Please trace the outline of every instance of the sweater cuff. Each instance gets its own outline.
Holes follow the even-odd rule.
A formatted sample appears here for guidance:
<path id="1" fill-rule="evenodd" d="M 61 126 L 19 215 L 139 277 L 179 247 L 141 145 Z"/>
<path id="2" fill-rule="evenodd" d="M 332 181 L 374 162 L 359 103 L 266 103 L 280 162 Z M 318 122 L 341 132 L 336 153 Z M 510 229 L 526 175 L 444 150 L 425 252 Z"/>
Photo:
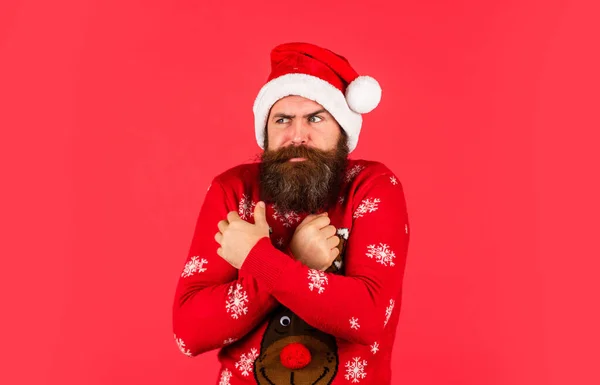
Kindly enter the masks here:
<path id="1" fill-rule="evenodd" d="M 280 278 L 286 270 L 289 263 L 293 263 L 293 260 L 288 256 L 274 247 L 269 237 L 262 237 L 251 250 L 240 268 L 240 272 L 247 273 L 254 277 L 266 288 L 269 293 L 272 293 L 273 289 L 277 284 Z"/>

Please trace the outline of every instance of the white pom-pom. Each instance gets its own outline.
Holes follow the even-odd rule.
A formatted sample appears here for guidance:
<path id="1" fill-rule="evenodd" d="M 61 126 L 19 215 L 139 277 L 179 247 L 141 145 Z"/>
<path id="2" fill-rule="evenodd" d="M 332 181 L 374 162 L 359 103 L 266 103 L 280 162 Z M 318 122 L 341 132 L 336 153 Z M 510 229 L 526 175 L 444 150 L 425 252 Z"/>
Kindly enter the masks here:
<path id="1" fill-rule="evenodd" d="M 370 112 L 378 105 L 381 99 L 382 90 L 378 82 L 373 78 L 369 76 L 359 76 L 348 85 L 345 94 L 348 106 L 355 112 L 361 114 Z"/>

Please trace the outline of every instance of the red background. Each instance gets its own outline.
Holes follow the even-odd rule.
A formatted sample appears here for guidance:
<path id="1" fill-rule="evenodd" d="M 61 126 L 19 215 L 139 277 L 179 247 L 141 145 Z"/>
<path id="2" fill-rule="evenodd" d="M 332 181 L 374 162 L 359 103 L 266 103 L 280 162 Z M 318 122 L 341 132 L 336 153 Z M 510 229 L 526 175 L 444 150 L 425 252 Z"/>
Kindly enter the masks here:
<path id="1" fill-rule="evenodd" d="M 204 194 L 212 176 L 259 153 L 252 126 L 252 103 L 269 72 L 268 52 L 274 45 L 288 41 L 310 41 L 348 56 L 355 69 L 378 79 L 384 90 L 381 105 L 365 118 L 359 146 L 352 157 L 381 160 L 396 172 L 405 188 L 412 229 L 401 320 L 394 355 L 394 384 L 503 384 L 599 384 L 598 281 L 598 159 L 599 52 L 598 10 L 593 1 L 302 1 L 64 1 L 2 0 L 0 7 L 0 108 L 2 183 L 1 351 L 0 384 L 213 384 L 218 370 L 214 352 L 190 360 L 177 350 L 171 329 L 171 303 Z"/>

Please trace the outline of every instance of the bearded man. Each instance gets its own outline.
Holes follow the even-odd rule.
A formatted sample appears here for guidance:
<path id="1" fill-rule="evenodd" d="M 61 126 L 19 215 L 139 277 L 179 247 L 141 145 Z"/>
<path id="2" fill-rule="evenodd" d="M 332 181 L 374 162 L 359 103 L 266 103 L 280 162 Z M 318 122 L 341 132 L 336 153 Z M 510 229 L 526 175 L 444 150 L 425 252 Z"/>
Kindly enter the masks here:
<path id="1" fill-rule="evenodd" d="M 389 385 L 391 377 L 391 355 L 400 313 L 403 278 L 409 240 L 409 223 L 402 184 L 390 169 L 380 162 L 348 159 L 349 154 L 356 148 L 362 124 L 362 115 L 374 109 L 381 99 L 381 87 L 372 77 L 358 75 L 345 58 L 327 49 L 306 43 L 287 43 L 275 47 L 271 53 L 272 72 L 254 102 L 255 132 L 257 143 L 264 151 L 259 162 L 237 166 L 224 172 L 213 179 L 199 214 L 190 249 L 176 289 L 173 311 L 174 338 L 181 352 L 191 357 L 217 348 L 220 363 L 219 384 L 312 385 L 357 383 Z"/>

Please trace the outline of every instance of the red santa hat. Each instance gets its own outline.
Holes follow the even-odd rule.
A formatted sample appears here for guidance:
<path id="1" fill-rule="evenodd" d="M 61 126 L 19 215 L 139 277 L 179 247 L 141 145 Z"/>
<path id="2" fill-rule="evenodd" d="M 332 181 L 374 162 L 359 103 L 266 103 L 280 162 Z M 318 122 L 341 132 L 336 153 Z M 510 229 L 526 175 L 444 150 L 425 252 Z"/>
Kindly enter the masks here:
<path id="1" fill-rule="evenodd" d="M 370 76 L 360 76 L 350 65 L 347 59 L 327 49 L 308 43 L 286 43 L 275 47 L 271 53 L 271 72 L 266 84 L 262 87 L 255 100 L 253 108 L 255 120 L 255 132 L 258 145 L 263 149 L 265 129 L 270 109 L 279 99 L 291 95 L 298 95 L 314 101 L 322 105 L 336 120 L 348 135 L 348 145 L 350 152 L 356 148 L 362 124 L 362 114 L 372 111 L 380 102 L 382 90 L 378 82 Z"/>

